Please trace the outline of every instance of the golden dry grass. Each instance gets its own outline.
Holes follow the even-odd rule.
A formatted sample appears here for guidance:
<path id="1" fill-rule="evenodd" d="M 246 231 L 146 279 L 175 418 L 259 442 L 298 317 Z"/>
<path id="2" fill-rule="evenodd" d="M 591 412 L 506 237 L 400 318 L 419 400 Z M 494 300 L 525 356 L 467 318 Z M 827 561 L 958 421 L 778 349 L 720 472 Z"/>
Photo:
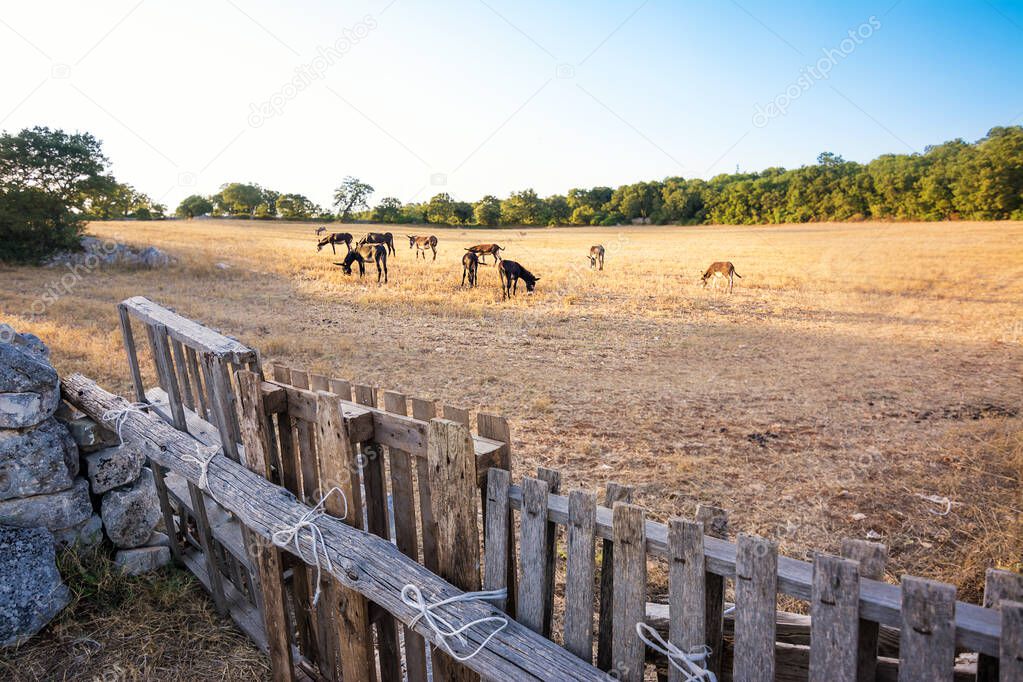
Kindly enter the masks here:
<path id="1" fill-rule="evenodd" d="M 389 284 L 377 286 L 372 264 L 363 280 L 341 274 L 329 249 L 316 253 L 313 225 L 201 220 L 186 222 L 92 224 L 92 234 L 168 249 L 181 263 L 163 271 L 112 269 L 87 275 L 39 316 L 25 314 L 61 270 L 8 267 L 0 306 L 16 327 L 37 333 L 51 345 L 58 369 L 83 371 L 124 394 L 129 389 L 113 304 L 129 295 L 145 295 L 258 347 L 269 364 L 276 361 L 449 403 L 503 413 L 512 418 L 517 477 L 541 464 L 562 469 L 566 486 L 598 490 L 611 478 L 633 484 L 652 516 L 690 515 L 700 500 L 730 509 L 733 529 L 772 536 L 789 556 L 804 556 L 812 549 L 835 551 L 842 536 L 878 535 L 891 547 L 890 577 L 909 572 L 954 582 L 964 599 L 979 599 L 987 565 L 1022 569 L 1021 508 L 1023 361 L 1023 223 L 838 224 L 762 227 L 662 227 L 495 230 L 412 228 L 440 238 L 438 261 L 416 261 L 398 227 Z M 506 247 L 505 255 L 541 275 L 537 294 L 502 303 L 493 266 L 481 267 L 478 290 L 460 289 L 462 247 L 492 240 Z M 714 260 L 732 260 L 741 275 L 733 295 L 701 289 L 697 277 Z M 608 248 L 605 272 L 591 272 L 585 253 L 596 242 Z M 951 510 L 927 500 L 920 496 L 949 497 Z"/>

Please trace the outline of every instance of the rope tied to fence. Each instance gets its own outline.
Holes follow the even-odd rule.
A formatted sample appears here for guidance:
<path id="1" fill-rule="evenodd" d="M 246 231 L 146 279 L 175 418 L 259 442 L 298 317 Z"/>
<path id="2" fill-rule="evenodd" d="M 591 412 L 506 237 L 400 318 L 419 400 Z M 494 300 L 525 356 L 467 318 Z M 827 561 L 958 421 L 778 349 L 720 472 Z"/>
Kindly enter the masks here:
<path id="1" fill-rule="evenodd" d="M 643 622 L 638 622 L 635 629 L 638 637 L 649 648 L 667 657 L 670 665 L 680 672 L 688 682 L 717 682 L 716 675 L 706 668 L 706 662 L 711 653 L 710 647 L 703 645 L 694 648 L 687 654 L 670 642 L 666 642 L 654 628 Z"/>
<path id="2" fill-rule="evenodd" d="M 208 493 L 212 499 L 216 500 L 209 486 L 208 470 L 215 456 L 221 452 L 221 445 L 204 446 L 200 443 L 195 443 L 196 456 L 188 455 L 182 455 L 182 461 L 191 462 L 197 465 L 200 470 L 200 474 L 197 484 L 200 490 Z"/>
<path id="3" fill-rule="evenodd" d="M 122 430 L 128 416 L 132 414 L 136 414 L 142 416 L 146 414 L 145 410 L 149 408 L 167 404 L 165 403 L 132 402 L 123 407 L 110 409 L 104 412 L 100 417 L 101 421 L 109 425 L 113 425 L 118 437 L 119 445 L 123 445 L 123 437 Z"/>
<path id="4" fill-rule="evenodd" d="M 316 505 L 303 514 L 295 524 L 275 531 L 271 537 L 273 544 L 284 549 L 293 542 L 297 554 L 304 562 L 315 565 L 317 570 L 316 587 L 312 602 L 314 606 L 318 604 L 321 591 L 321 556 L 329 572 L 333 572 L 333 565 L 328 553 L 322 533 L 316 522 L 326 514 L 324 507 L 325 503 L 332 493 L 336 492 L 344 503 L 344 511 L 340 517 L 332 517 L 342 519 L 346 518 L 349 510 L 348 501 L 344 492 L 339 487 L 333 487 L 322 497 Z M 307 530 L 312 553 L 312 560 L 306 557 L 300 542 L 300 535 L 302 530 Z"/>
<path id="5" fill-rule="evenodd" d="M 441 647 L 455 660 L 463 662 L 472 658 L 485 648 L 492 638 L 508 626 L 508 619 L 504 616 L 488 616 L 477 619 L 457 628 L 449 621 L 434 611 L 441 607 L 454 603 L 480 600 L 491 601 L 500 601 L 506 599 L 508 593 L 506 588 L 494 590 L 463 593 L 431 604 L 427 602 L 419 586 L 409 583 L 404 586 L 401 593 L 402 601 L 419 612 L 408 624 L 413 627 L 421 618 L 439 639 Z M 468 639 L 462 634 L 474 626 L 490 622 L 500 623 L 471 653 L 463 655 L 456 653 L 449 644 L 449 639 L 457 639 L 462 646 L 468 646 Z"/>

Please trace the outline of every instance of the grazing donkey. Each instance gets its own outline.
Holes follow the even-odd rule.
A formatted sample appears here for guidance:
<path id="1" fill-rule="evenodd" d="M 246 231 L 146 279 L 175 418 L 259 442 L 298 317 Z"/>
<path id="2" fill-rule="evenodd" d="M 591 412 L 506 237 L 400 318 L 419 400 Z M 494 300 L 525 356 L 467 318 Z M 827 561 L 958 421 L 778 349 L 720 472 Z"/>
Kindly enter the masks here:
<path id="1" fill-rule="evenodd" d="M 733 277 L 742 277 L 735 270 L 734 265 L 730 262 L 713 262 L 702 276 L 703 287 L 706 288 L 709 279 L 713 278 L 715 289 L 719 279 L 727 278 L 729 282 L 729 293 L 731 293 L 734 281 Z"/>
<path id="2" fill-rule="evenodd" d="M 362 239 L 358 243 L 358 245 L 369 244 L 382 244 L 386 245 L 389 253 L 397 255 L 396 253 L 393 241 L 393 236 L 391 232 L 381 233 L 370 232 Z"/>
<path id="3" fill-rule="evenodd" d="M 353 239 L 353 235 L 349 233 L 332 233 L 320 240 L 317 245 L 317 251 L 319 252 L 325 246 L 329 244 L 332 248 L 332 252 L 336 254 L 335 244 L 345 243 L 349 253 L 352 250 L 351 243 Z"/>
<path id="4" fill-rule="evenodd" d="M 501 280 L 502 292 L 502 300 L 516 294 L 517 290 L 517 283 L 520 278 L 525 282 L 527 291 L 530 293 L 534 292 L 536 281 L 541 278 L 532 274 L 518 263 L 514 261 L 506 260 L 502 260 L 498 265 L 498 272 Z"/>
<path id="5" fill-rule="evenodd" d="M 421 251 L 425 261 L 425 251 L 430 248 L 433 252 L 433 260 L 436 260 L 436 249 L 438 242 L 437 238 L 433 235 L 425 236 L 407 235 L 410 241 L 410 248 L 416 248 L 417 259 Z"/>
<path id="6" fill-rule="evenodd" d="M 595 245 L 590 248 L 588 257 L 590 261 L 592 270 L 599 262 L 599 270 L 603 271 L 605 248 L 601 245 Z"/>
<path id="7" fill-rule="evenodd" d="M 463 275 L 462 286 L 464 286 L 468 277 L 469 288 L 475 287 L 477 283 L 477 273 L 479 262 L 478 256 L 473 252 L 468 252 L 463 255 L 462 261 L 463 267 Z"/>
<path id="8" fill-rule="evenodd" d="M 318 236 L 326 232 L 327 228 L 325 226 L 321 226 L 316 229 L 315 234 Z"/>
<path id="9" fill-rule="evenodd" d="M 480 263 L 485 264 L 485 255 L 492 255 L 496 261 L 502 261 L 499 252 L 504 248 L 496 244 L 479 244 L 465 249 L 466 251 L 476 253 L 480 258 Z"/>
<path id="10" fill-rule="evenodd" d="M 358 262 L 361 279 L 365 273 L 365 261 L 372 261 L 376 264 L 378 276 L 377 280 L 379 284 L 382 272 L 385 284 L 388 280 L 387 261 L 388 250 L 385 244 L 366 243 L 358 245 L 347 254 L 343 262 L 334 264 L 340 266 L 346 275 L 352 275 L 352 262 Z"/>

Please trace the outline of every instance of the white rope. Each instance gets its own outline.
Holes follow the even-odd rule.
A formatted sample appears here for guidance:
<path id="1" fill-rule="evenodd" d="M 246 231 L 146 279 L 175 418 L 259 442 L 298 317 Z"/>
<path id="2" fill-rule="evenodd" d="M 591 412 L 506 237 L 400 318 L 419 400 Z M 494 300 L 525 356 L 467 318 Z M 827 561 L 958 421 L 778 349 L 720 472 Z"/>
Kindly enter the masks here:
<path id="1" fill-rule="evenodd" d="M 297 555 L 307 563 L 315 565 L 317 570 L 316 588 L 313 599 L 313 606 L 317 605 L 320 594 L 320 586 L 321 568 L 320 557 L 321 553 L 329 572 L 334 569 L 328 553 L 322 533 L 316 523 L 321 518 L 325 516 L 324 505 L 329 496 L 336 491 L 344 503 L 344 513 L 339 517 L 334 518 L 346 519 L 348 512 L 348 501 L 343 491 L 337 487 L 333 487 L 325 494 L 315 506 L 301 516 L 294 525 L 274 531 L 271 538 L 274 545 L 285 548 L 293 541 Z M 303 529 L 308 532 L 312 551 L 312 560 L 307 559 L 300 544 L 300 534 Z"/>
<path id="2" fill-rule="evenodd" d="M 946 497 L 940 497 L 936 495 L 927 495 L 920 493 L 916 493 L 916 496 L 920 498 L 938 505 L 944 505 L 944 511 L 927 510 L 931 513 L 940 516 L 946 516 L 951 512 L 953 505 L 961 504 L 953 501 Z"/>
<path id="3" fill-rule="evenodd" d="M 134 402 L 122 408 L 116 408 L 105 411 L 100 418 L 103 422 L 114 426 L 119 440 L 119 444 L 123 444 L 123 437 L 122 430 L 128 416 L 131 414 L 146 415 L 145 409 L 165 403 L 156 403 Z"/>
<path id="4" fill-rule="evenodd" d="M 494 601 L 507 599 L 507 589 L 463 593 L 431 604 L 427 603 L 419 587 L 410 583 L 403 587 L 401 595 L 405 604 L 418 610 L 419 614 L 409 624 L 413 627 L 421 618 L 436 633 L 444 650 L 454 659 L 461 662 L 467 661 L 484 649 L 492 638 L 507 627 L 508 619 L 504 616 L 489 616 L 480 618 L 457 628 L 448 620 L 433 611 L 439 608 L 453 603 L 479 600 Z M 468 646 L 468 642 L 462 633 L 475 626 L 489 622 L 500 623 L 483 641 L 475 650 L 465 655 L 456 654 L 448 641 L 452 638 L 457 639 L 462 646 Z"/>
<path id="5" fill-rule="evenodd" d="M 220 452 L 221 448 L 218 444 L 204 447 L 201 443 L 195 443 L 196 456 L 188 455 L 182 455 L 182 461 L 191 462 L 197 465 L 201 471 L 197 485 L 199 489 L 210 494 L 211 498 L 215 499 L 209 486 L 208 471 L 213 458 Z"/>
<path id="6" fill-rule="evenodd" d="M 704 681 L 709 682 L 717 682 L 716 675 L 705 667 L 707 659 L 711 653 L 711 649 L 705 645 L 697 646 L 689 653 L 683 652 L 673 644 L 664 640 L 655 629 L 643 622 L 638 622 L 635 629 L 638 637 L 649 648 L 667 657 L 669 664 L 680 672 L 688 682 Z"/>

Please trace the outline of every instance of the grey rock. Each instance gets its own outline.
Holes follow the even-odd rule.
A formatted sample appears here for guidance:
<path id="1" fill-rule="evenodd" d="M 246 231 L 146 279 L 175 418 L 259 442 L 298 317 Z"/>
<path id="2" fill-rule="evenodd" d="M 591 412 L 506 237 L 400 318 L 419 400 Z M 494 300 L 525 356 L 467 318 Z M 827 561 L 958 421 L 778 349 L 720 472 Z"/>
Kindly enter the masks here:
<path id="1" fill-rule="evenodd" d="M 0 648 L 17 645 L 38 632 L 69 603 L 69 592 L 62 580 L 55 563 L 54 539 L 50 532 L 42 528 L 17 528 L 0 526 Z"/>
<path id="2" fill-rule="evenodd" d="M 58 492 L 71 488 L 74 479 L 78 472 L 78 450 L 66 428 L 55 419 L 51 418 L 32 428 L 20 430 L 0 430 L 0 500 Z"/>
<path id="3" fill-rule="evenodd" d="M 82 478 L 74 479 L 72 487 L 68 490 L 54 493 L 0 501 L 0 524 L 25 528 L 40 526 L 52 530 L 74 527 L 88 519 L 93 513 L 87 481 Z"/>
<path id="4" fill-rule="evenodd" d="M 143 545 L 160 519 L 161 515 L 153 474 L 148 468 L 143 468 L 138 479 L 131 485 L 109 491 L 103 496 L 101 504 L 101 514 L 107 535 L 118 548 L 131 548 Z"/>
<path id="5" fill-rule="evenodd" d="M 0 324 L 0 343 L 9 343 L 29 352 L 44 361 L 48 361 L 50 356 L 49 348 L 35 335 L 30 333 L 19 333 L 12 327 L 8 323 Z"/>
<path id="6" fill-rule="evenodd" d="M 124 573 L 131 575 L 138 575 L 154 571 L 168 564 L 171 557 L 170 550 L 164 546 L 157 546 L 153 547 L 143 547 L 131 549 L 123 549 L 116 552 L 114 561 Z"/>
<path id="7" fill-rule="evenodd" d="M 150 246 L 142 251 L 138 256 L 141 263 L 150 268 L 165 267 L 170 264 L 171 260 L 167 254 L 156 247 Z"/>
<path id="8" fill-rule="evenodd" d="M 101 426 L 89 417 L 81 416 L 64 421 L 64 423 L 74 441 L 82 452 L 87 452 L 106 447 L 117 445 L 118 441 L 116 433 Z"/>
<path id="9" fill-rule="evenodd" d="M 54 539 L 58 546 L 77 547 L 92 547 L 100 543 L 103 537 L 103 530 L 101 517 L 94 513 L 89 519 L 73 527 L 53 531 Z"/>
<path id="10" fill-rule="evenodd" d="M 170 548 L 170 537 L 165 533 L 158 531 L 153 531 L 153 532 L 144 544 L 148 547 L 156 547 L 161 546 Z"/>
<path id="11" fill-rule="evenodd" d="M 59 379 L 55 370 L 48 362 L 24 347 L 13 343 L 0 343 L 0 428 L 26 428 L 35 425 L 51 416 L 55 412 L 60 400 Z"/>
<path id="12" fill-rule="evenodd" d="M 86 472 L 93 493 L 98 495 L 117 487 L 131 483 L 139 477 L 145 458 L 142 453 L 127 445 L 121 445 L 96 451 L 85 456 Z"/>

